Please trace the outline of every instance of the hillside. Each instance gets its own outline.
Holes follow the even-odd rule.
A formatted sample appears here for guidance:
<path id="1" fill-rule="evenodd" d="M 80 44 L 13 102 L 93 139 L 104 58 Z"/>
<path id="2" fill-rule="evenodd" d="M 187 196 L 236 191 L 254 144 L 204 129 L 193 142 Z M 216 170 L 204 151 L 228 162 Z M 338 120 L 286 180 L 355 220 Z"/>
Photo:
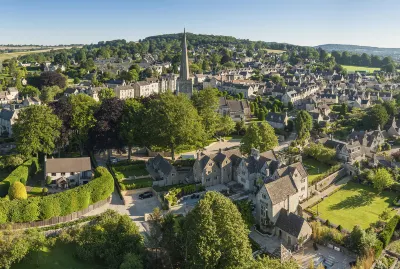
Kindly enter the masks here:
<path id="1" fill-rule="evenodd" d="M 315 47 L 321 48 L 328 51 L 348 51 L 348 52 L 361 54 L 364 53 L 371 54 L 384 57 L 388 56 L 392 57 L 395 61 L 400 61 L 400 48 L 382 48 L 376 47 L 362 46 L 352 45 L 330 44 L 323 44 L 325 45 L 320 45 Z"/>

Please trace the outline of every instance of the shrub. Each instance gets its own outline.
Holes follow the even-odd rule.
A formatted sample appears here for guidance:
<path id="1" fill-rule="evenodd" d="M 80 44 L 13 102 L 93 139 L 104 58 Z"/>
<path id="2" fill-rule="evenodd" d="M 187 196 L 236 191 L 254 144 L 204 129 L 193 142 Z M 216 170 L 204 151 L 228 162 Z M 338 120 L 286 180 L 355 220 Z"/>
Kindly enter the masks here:
<path id="1" fill-rule="evenodd" d="M 75 211 L 87 208 L 91 204 L 107 198 L 114 191 L 114 181 L 111 175 L 105 167 L 98 167 L 95 172 L 96 177 L 86 185 L 79 186 L 73 189 L 51 195 L 40 197 L 31 197 L 26 200 L 14 200 L 10 201 L 4 200 L 0 200 L 0 223 L 13 222 L 24 222 L 48 219 L 54 217 L 67 215 Z"/>
<path id="2" fill-rule="evenodd" d="M 0 197 L 3 197 L 7 195 L 9 187 L 15 182 L 20 182 L 24 184 L 25 184 L 28 179 L 29 175 L 33 174 L 34 172 L 35 174 L 38 169 L 38 163 L 36 158 L 32 158 L 27 161 L 21 165 L 19 166 L 13 171 L 1 182 L 0 183 Z"/>
<path id="3" fill-rule="evenodd" d="M 46 184 L 49 185 L 51 184 L 52 180 L 53 179 L 49 176 L 47 176 L 46 179 Z"/>
<path id="4" fill-rule="evenodd" d="M 337 228 L 338 231 L 342 231 L 342 226 L 340 225 L 338 225 Z"/>
<path id="5" fill-rule="evenodd" d="M 330 223 L 328 219 L 327 219 L 325 223 L 326 226 L 330 227 Z"/>
<path id="6" fill-rule="evenodd" d="M 374 246 L 374 253 L 376 258 L 378 258 L 381 254 L 383 250 L 383 243 L 379 240 L 377 240 L 375 245 Z"/>
<path id="7" fill-rule="evenodd" d="M 8 191 L 9 198 L 12 200 L 17 199 L 22 200 L 27 199 L 27 192 L 25 187 L 22 183 L 17 181 L 17 182 L 12 183 L 12 184 Z"/>
<path id="8" fill-rule="evenodd" d="M 387 223 L 387 224 L 384 229 L 379 235 L 379 239 L 382 241 L 383 245 L 383 247 L 385 247 L 389 244 L 395 230 L 398 224 L 400 217 L 400 216 L 396 215 Z"/>

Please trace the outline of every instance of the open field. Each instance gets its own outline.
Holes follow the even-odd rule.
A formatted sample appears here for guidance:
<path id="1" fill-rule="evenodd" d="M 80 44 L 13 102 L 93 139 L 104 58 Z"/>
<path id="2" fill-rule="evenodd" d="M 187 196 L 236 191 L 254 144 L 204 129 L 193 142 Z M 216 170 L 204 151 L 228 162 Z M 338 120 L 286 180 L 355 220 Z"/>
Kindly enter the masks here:
<path id="1" fill-rule="evenodd" d="M 284 50 L 279 50 L 267 49 L 263 49 L 265 50 L 269 53 L 272 53 L 281 54 L 285 52 Z"/>
<path id="2" fill-rule="evenodd" d="M 311 185 L 317 177 L 318 177 L 329 169 L 329 166 L 314 159 L 310 158 L 305 158 L 303 161 L 304 167 L 306 168 L 308 175 L 308 181 L 309 185 Z"/>
<path id="3" fill-rule="evenodd" d="M 376 70 L 380 71 L 380 68 L 370 67 L 353 66 L 346 65 L 342 65 L 344 69 L 346 69 L 348 73 L 353 73 L 357 71 L 365 71 L 369 73 L 373 73 Z"/>
<path id="4" fill-rule="evenodd" d="M 29 269 L 33 268 L 48 269 L 99 269 L 106 268 L 90 263 L 86 263 L 81 261 L 74 257 L 74 252 L 75 250 L 73 245 L 66 245 L 58 243 L 52 248 L 43 248 L 41 251 L 30 254 L 26 257 L 19 263 L 11 267 L 13 269 Z"/>
<path id="5" fill-rule="evenodd" d="M 23 56 L 25 55 L 38 53 L 47 52 L 53 50 L 67 49 L 71 49 L 73 47 L 57 47 L 50 49 L 38 50 L 28 51 L 24 51 L 8 53 L 1 53 L 0 56 L 0 61 L 2 61 L 16 57 Z"/>
<path id="6" fill-rule="evenodd" d="M 337 192 L 326 198 L 321 202 L 313 207 L 312 210 L 319 213 L 319 217 L 326 220 L 327 218 L 332 223 L 339 225 L 346 229 L 351 231 L 355 225 L 359 225 L 364 229 L 368 228 L 371 223 L 375 223 L 379 219 L 379 215 L 385 210 L 392 207 L 391 205 L 393 200 L 396 196 L 396 194 L 392 192 L 383 192 L 379 194 L 371 187 L 352 182 L 349 182 Z M 395 211 L 391 211 L 392 215 L 396 212 Z"/>

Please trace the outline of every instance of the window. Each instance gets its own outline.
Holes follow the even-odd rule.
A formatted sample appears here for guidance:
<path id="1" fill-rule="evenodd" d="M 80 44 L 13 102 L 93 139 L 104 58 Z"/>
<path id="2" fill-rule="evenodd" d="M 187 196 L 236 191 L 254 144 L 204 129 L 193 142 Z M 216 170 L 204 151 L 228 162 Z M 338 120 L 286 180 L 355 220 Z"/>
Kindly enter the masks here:
<path id="1" fill-rule="evenodd" d="M 171 176 L 175 176 L 174 172 L 173 174 L 172 172 Z"/>
<path id="2" fill-rule="evenodd" d="M 63 172 L 62 171 L 61 176 L 65 176 L 65 174 L 67 173 Z"/>
<path id="3" fill-rule="evenodd" d="M 301 191 L 304 191 L 305 189 L 305 187 L 303 187 L 302 186 Z"/>
<path id="4" fill-rule="evenodd" d="M 209 166 L 212 166 L 212 163 L 209 163 Z"/>
<path id="5" fill-rule="evenodd" d="M 303 179 L 302 178 L 301 183 L 304 183 L 305 181 L 305 179 Z"/>
<path id="6" fill-rule="evenodd" d="M 70 175 L 75 175 L 75 172 L 71 172 Z"/>
<path id="7" fill-rule="evenodd" d="M 56 176 L 56 173 L 51 173 L 51 176 Z"/>

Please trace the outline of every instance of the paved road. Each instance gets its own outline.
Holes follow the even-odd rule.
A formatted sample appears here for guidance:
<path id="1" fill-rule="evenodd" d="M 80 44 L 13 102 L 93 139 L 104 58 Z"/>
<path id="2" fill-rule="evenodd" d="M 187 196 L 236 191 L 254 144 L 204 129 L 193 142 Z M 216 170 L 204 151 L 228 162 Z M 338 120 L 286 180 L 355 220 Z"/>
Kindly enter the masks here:
<path id="1" fill-rule="evenodd" d="M 343 185 L 349 182 L 352 178 L 351 176 L 347 176 L 337 182 L 329 187 L 325 190 L 321 192 L 317 192 L 314 196 L 305 202 L 301 204 L 302 208 L 304 209 L 315 203 L 322 198 L 327 196 L 337 189 L 338 188 L 339 188 Z"/>

